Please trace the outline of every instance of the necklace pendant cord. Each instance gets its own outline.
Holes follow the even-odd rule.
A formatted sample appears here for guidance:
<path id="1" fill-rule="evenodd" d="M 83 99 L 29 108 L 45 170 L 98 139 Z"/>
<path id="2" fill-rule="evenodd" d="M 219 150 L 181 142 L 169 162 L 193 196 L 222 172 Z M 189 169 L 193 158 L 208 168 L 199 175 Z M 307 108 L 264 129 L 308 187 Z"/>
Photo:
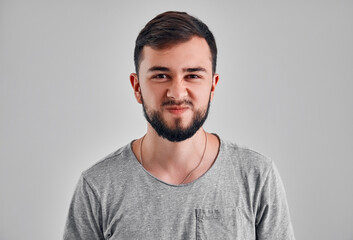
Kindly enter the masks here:
<path id="1" fill-rule="evenodd" d="M 190 171 L 179 185 L 184 184 L 184 183 L 191 175 L 201 164 L 205 154 L 207 146 L 208 139 L 206 131 L 204 129 L 205 139 L 205 144 L 204 148 L 203 153 L 199 162 L 197 166 Z M 143 166 L 142 149 L 142 144 L 144 139 L 146 135 L 146 133 L 142 138 L 140 142 L 140 152 L 139 150 L 140 155 L 140 159 L 142 167 L 145 167 Z"/>

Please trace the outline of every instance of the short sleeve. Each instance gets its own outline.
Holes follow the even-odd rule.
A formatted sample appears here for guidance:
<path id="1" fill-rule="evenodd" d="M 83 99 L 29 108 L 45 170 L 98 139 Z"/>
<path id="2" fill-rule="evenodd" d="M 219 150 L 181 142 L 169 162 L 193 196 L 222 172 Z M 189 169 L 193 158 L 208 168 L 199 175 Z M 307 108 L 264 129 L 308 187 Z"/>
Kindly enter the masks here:
<path id="1" fill-rule="evenodd" d="M 63 240 L 91 240 L 105 239 L 102 232 L 102 225 L 101 208 L 99 199 L 97 195 L 82 175 L 77 185 L 71 202 L 67 219 L 64 232 Z"/>
<path id="2" fill-rule="evenodd" d="M 256 212 L 256 232 L 257 240 L 293 240 L 295 239 L 292 226 L 290 219 L 289 211 L 285 192 L 284 187 L 277 169 L 272 161 L 272 165 L 268 173 L 265 181 L 261 190 L 260 197 L 260 203 L 258 208 Z"/>

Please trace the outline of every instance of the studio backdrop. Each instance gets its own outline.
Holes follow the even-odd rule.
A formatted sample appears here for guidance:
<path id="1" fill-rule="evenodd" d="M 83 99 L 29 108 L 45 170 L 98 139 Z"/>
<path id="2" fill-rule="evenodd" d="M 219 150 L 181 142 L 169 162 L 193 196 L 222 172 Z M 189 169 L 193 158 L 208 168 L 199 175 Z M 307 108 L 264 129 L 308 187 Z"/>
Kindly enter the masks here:
<path id="1" fill-rule="evenodd" d="M 146 125 L 141 106 L 135 102 L 128 75 L 134 71 L 133 58 L 134 41 L 140 29 L 157 14 L 169 10 L 185 11 L 199 18 L 207 24 L 215 35 L 219 51 L 217 68 L 220 78 L 205 129 L 237 144 L 251 148 L 269 157 L 276 163 L 285 186 L 296 238 L 302 240 L 353 240 L 353 234 L 353 173 L 353 5 L 353 1 L 334 0 L 330 1 L 188 1 L 184 0 L 174 1 L 95 1 L 91 0 L 63 1 L 23 1 L 0 0 L 0 236 L 0 240 L 29 239 L 61 239 L 71 198 L 81 172 L 110 153 L 144 134 Z"/>

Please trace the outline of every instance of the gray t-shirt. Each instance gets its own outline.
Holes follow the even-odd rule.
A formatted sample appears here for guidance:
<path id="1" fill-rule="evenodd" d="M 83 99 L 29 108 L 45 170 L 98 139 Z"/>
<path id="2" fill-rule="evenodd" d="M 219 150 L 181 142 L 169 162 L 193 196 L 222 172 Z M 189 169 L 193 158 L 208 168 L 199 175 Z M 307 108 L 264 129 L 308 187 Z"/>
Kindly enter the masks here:
<path id="1" fill-rule="evenodd" d="M 130 143 L 110 155 L 82 173 L 73 197 L 69 212 L 64 234 L 64 239 L 85 239 L 135 239 L 151 240 L 162 239 L 202 239 L 270 240 L 280 240 L 295 239 L 292 228 L 284 189 L 278 173 L 272 161 L 256 152 L 245 148 L 241 148 L 234 144 L 221 140 L 218 157 L 210 169 L 195 181 L 182 185 L 174 185 L 168 184 L 154 177 L 141 166 L 132 151 Z"/>

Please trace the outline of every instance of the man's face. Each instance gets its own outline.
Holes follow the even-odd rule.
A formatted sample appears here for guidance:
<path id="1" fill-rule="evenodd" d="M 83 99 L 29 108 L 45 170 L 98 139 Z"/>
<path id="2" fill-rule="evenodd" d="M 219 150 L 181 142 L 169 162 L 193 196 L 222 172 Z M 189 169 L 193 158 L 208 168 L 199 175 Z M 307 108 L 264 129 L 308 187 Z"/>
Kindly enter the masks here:
<path id="1" fill-rule="evenodd" d="M 135 95 L 139 103 L 143 104 L 144 113 L 147 120 L 159 135 L 171 141 L 182 141 L 192 136 L 203 124 L 207 117 L 209 105 L 213 97 L 215 87 L 218 80 L 218 75 L 212 73 L 212 62 L 211 53 L 205 39 L 197 37 L 193 37 L 187 42 L 176 44 L 164 49 L 153 49 L 147 45 L 143 48 L 139 71 L 139 77 L 135 74 L 131 75 L 130 79 L 135 91 Z"/>

